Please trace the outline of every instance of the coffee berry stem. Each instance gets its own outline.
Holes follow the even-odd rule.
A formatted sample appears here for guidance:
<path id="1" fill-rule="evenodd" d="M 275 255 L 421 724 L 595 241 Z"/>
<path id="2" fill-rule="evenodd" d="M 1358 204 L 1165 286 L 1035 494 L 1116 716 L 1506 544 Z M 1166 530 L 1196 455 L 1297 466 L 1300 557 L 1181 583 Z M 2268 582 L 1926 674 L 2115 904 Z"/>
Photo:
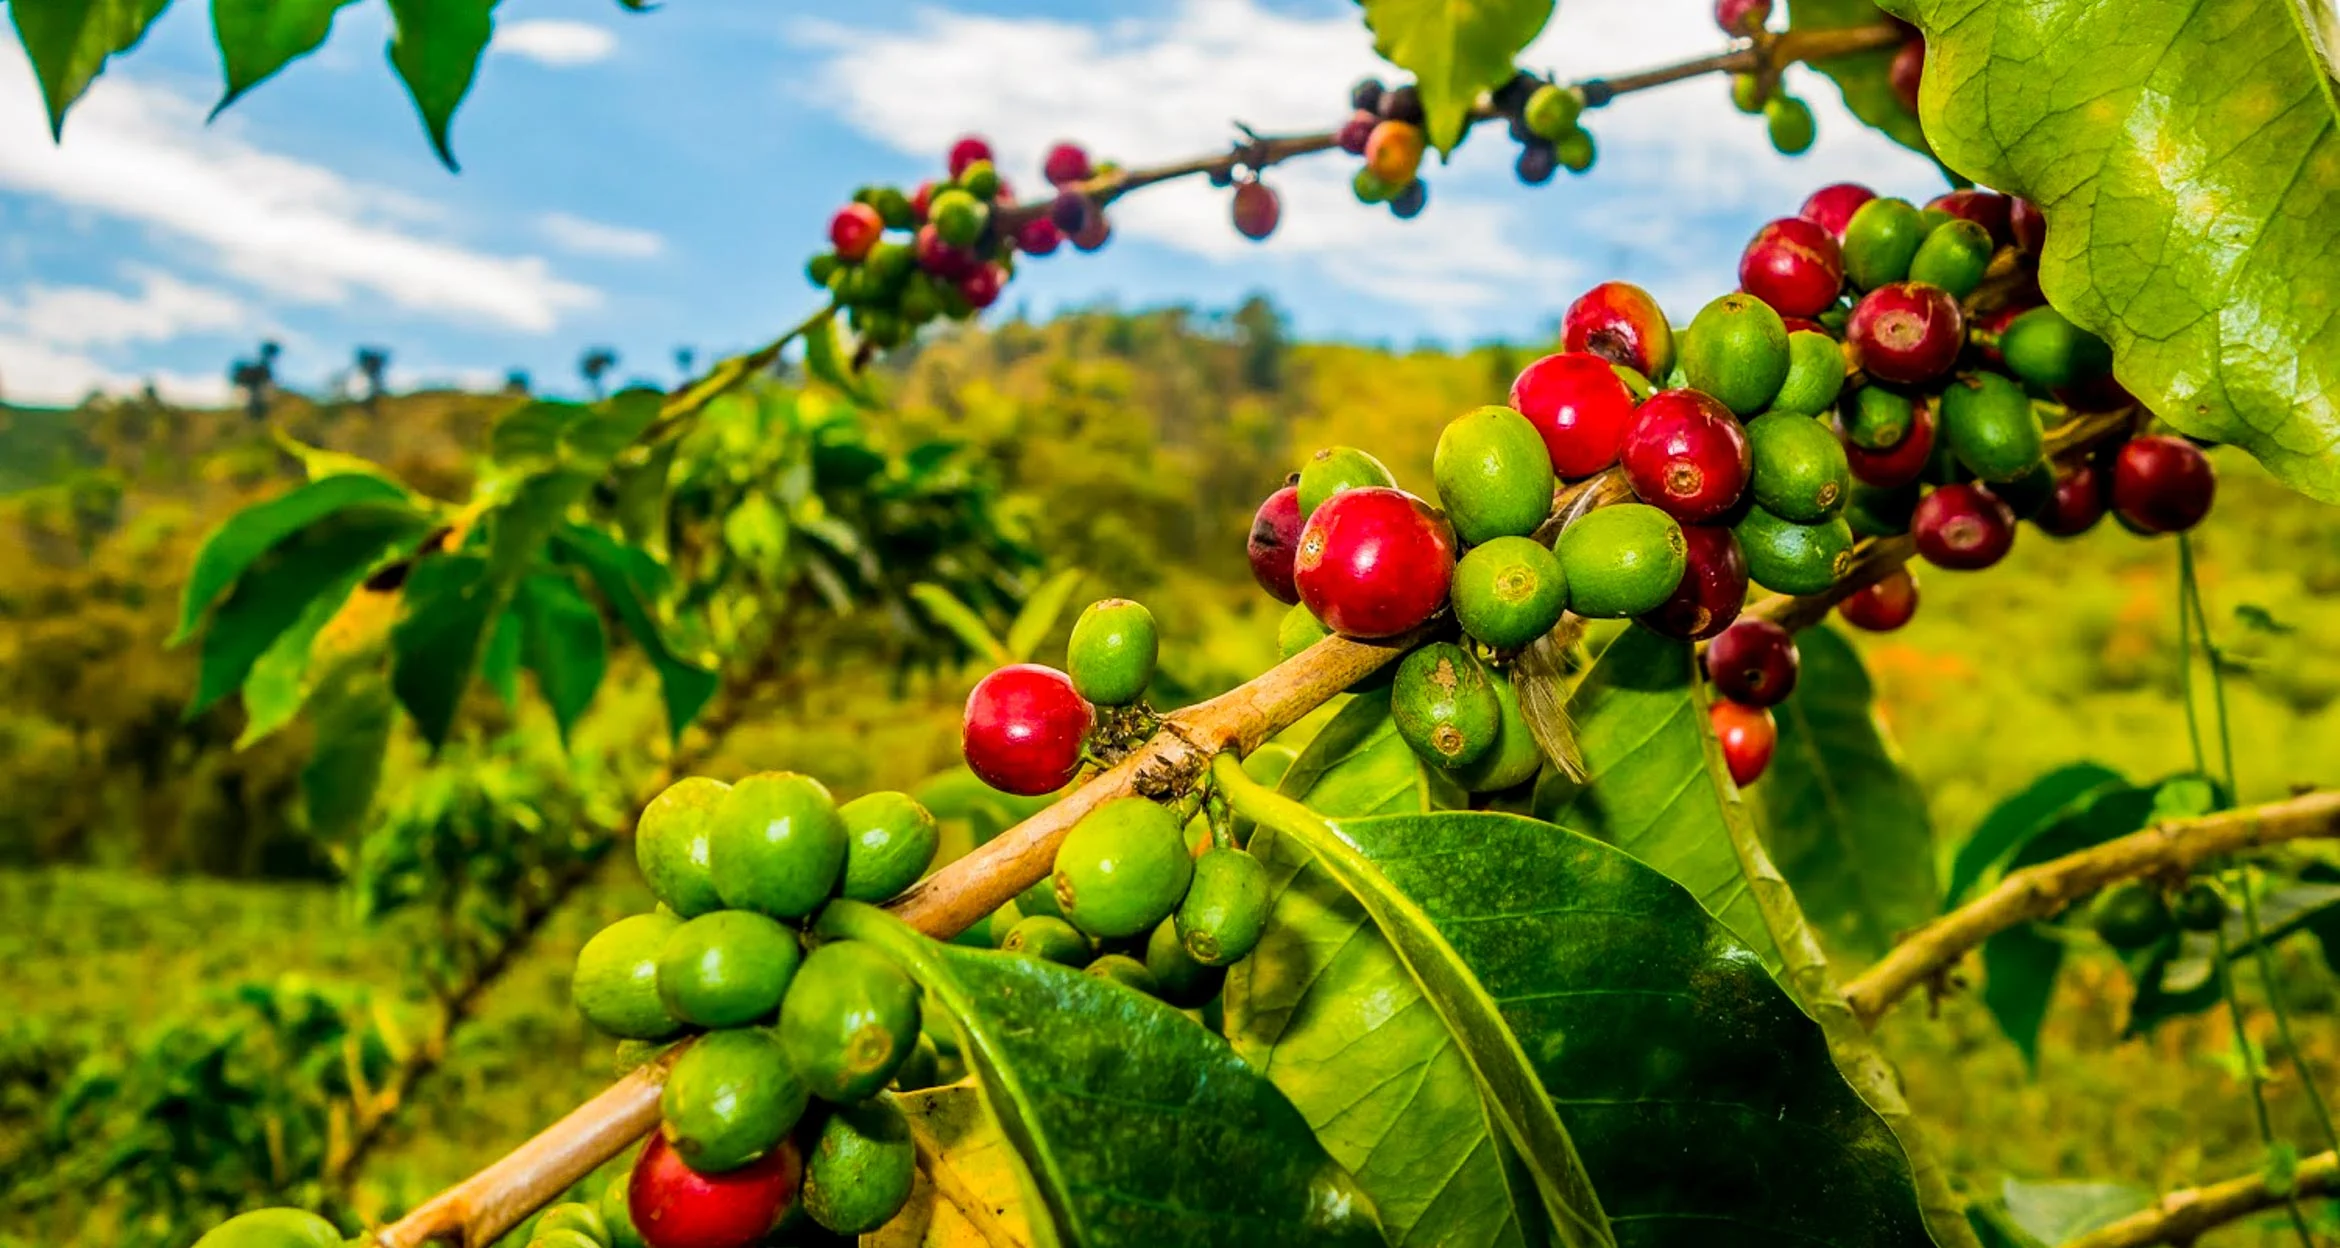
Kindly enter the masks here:
<path id="1" fill-rule="evenodd" d="M 2300 1160 L 2287 1182 L 2278 1182 L 2265 1169 L 2218 1183 L 2166 1192 L 2148 1208 L 2066 1241 L 2063 1248 L 2143 1248 L 2160 1244 L 2190 1244 L 2206 1232 L 2258 1212 L 2282 1207 L 2290 1200 L 2340 1191 L 2340 1155 L 2327 1151 Z"/>

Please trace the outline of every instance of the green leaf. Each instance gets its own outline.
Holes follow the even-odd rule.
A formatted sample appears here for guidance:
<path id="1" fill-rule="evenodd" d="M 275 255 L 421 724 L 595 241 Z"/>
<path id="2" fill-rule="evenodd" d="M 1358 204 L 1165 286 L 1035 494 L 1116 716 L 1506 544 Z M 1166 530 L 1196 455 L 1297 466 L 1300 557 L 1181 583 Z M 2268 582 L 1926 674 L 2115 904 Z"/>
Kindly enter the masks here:
<path id="1" fill-rule="evenodd" d="M 451 172 L 458 167 L 451 150 L 448 130 L 454 113 L 471 87 L 481 55 L 492 38 L 495 0 L 388 0 L 394 27 L 388 58 L 410 94 L 440 159 Z"/>
<path id="2" fill-rule="evenodd" d="M 1034 958 L 934 942 L 874 907 L 839 900 L 826 908 L 818 925 L 825 934 L 868 941 L 896 960 L 960 1028 L 964 1054 L 996 1119 L 1020 1154 L 1042 1204 L 1030 1216 L 1048 1221 L 1059 1243 L 1087 1248 L 1228 1248 L 1383 1244 L 1371 1204 L 1274 1087 L 1219 1039 L 1180 1012 L 1134 990 Z"/>
<path id="3" fill-rule="evenodd" d="M 60 140 L 66 112 L 78 100 L 112 55 L 134 48 L 170 0 L 11 0 L 9 11 L 20 40 L 36 72 L 50 121 L 53 139 Z"/>
<path id="4" fill-rule="evenodd" d="M 193 635 L 203 616 L 254 561 L 299 530 L 342 509 L 367 504 L 404 504 L 405 490 L 377 476 L 343 475 L 316 480 L 284 495 L 237 512 L 206 538 L 196 557 L 182 598 L 181 618 L 170 644 L 177 645 Z"/>
<path id="5" fill-rule="evenodd" d="M 464 693 L 480 663 L 495 622 L 505 605 L 489 559 L 476 552 L 435 555 L 418 561 L 402 589 L 402 612 L 391 632 L 392 669 L 391 686 L 428 743 L 435 749 L 448 737 Z"/>
<path id="6" fill-rule="evenodd" d="M 1066 569 L 1049 578 L 1027 599 L 1009 629 L 1005 642 L 1006 651 L 1014 662 L 1030 661 L 1056 625 L 1086 575 L 1080 569 Z"/>
<path id="7" fill-rule="evenodd" d="M 306 526 L 244 568 L 226 600 L 213 612 L 204 633 L 197 687 L 185 714 L 191 719 L 243 685 L 258 660 L 309 614 L 311 606 L 339 585 L 338 602 L 387 553 L 421 536 L 426 522 L 407 509 L 374 505 L 347 507 Z"/>
<path id="8" fill-rule="evenodd" d="M 311 699 L 316 744 L 300 778 L 311 833 L 327 839 L 343 839 L 358 829 L 373 804 L 396 719 L 397 702 L 379 664 L 354 662 L 338 665 L 322 679 Z"/>
<path id="9" fill-rule="evenodd" d="M 496 620 L 480 662 L 480 678 L 507 707 L 517 707 L 519 696 L 519 678 L 522 645 L 521 624 L 517 609 L 501 613 Z"/>
<path id="10" fill-rule="evenodd" d="M 1838 633 L 1822 626 L 1798 634 L 1802 670 L 1793 693 L 1774 708 L 1778 739 L 1772 762 L 1751 793 L 1769 854 L 1833 953 L 1875 958 L 1934 915 L 1933 834 L 1923 792 L 1904 770 L 1873 709 L 1874 691 L 1861 659 Z"/>
<path id="11" fill-rule="evenodd" d="M 1533 809 L 1539 817 L 1616 845 L 1684 886 L 1776 973 L 1781 964 L 1778 948 L 1764 923 L 1733 846 L 1707 744 L 1711 731 L 1694 687 L 1699 678 L 1692 648 L 1634 625 L 1614 639 L 1579 686 L 1570 705 L 1587 778 L 1577 783 L 1551 771 L 1539 785 Z"/>
<path id="12" fill-rule="evenodd" d="M 1904 106 L 1890 79 L 1890 67 L 1899 48 L 1892 46 L 1811 62 L 1811 67 L 1835 82 L 1848 108 L 1858 119 L 1915 151 L 1932 155 L 1917 117 Z M 1788 29 L 1803 32 L 1871 26 L 1884 21 L 1883 11 L 1871 0 L 1788 0 Z"/>
<path id="13" fill-rule="evenodd" d="M 992 633 L 976 612 L 941 585 L 923 582 L 910 585 L 907 593 L 933 621 L 953 634 L 980 660 L 992 666 L 1003 665 L 1012 662 L 1007 649 Z"/>
<path id="14" fill-rule="evenodd" d="M 2202 932 L 2177 932 L 2140 973 L 2137 996 L 2132 1003 L 2130 1029 L 2139 1032 L 2165 1019 L 2198 1012 L 2222 999 L 2215 976 L 2218 937 Z M 2340 918 L 2340 883 L 2291 880 L 2280 882 L 2257 898 L 2260 935 L 2270 947 L 2296 932 L 2318 929 Z M 2251 940 L 2250 925 L 2237 897 L 2229 907 L 2222 931 L 2230 961 L 2252 955 L 2260 944 Z"/>
<path id="15" fill-rule="evenodd" d="M 2035 1065 L 2038 1039 L 2063 959 L 2065 944 L 2040 924 L 2025 924 L 1996 933 L 1986 940 L 1981 954 L 1987 976 L 2003 968 L 2004 979 L 1987 979 L 1981 997 L 2004 1033 L 2030 1064 Z M 2150 816 L 2154 791 L 2116 780 L 2089 790 L 2040 816 L 2037 825 L 2009 839 L 2016 845 L 2005 869 L 2010 872 L 2099 844 L 2142 828 Z M 2024 801 L 2028 792 L 2012 801 Z"/>
<path id="16" fill-rule="evenodd" d="M 842 357 L 833 314 L 821 317 L 809 324 L 802 336 L 805 346 L 807 371 L 815 378 L 835 388 L 857 404 L 868 405 L 873 401 L 863 380 L 849 369 Z"/>
<path id="17" fill-rule="evenodd" d="M 2001 1198 L 2012 1221 L 2026 1233 L 2049 1245 L 2061 1244 L 2147 1208 L 2153 1202 L 2153 1193 L 2127 1184 L 2083 1181 L 2061 1181 L 2030 1183 L 2008 1178 L 2002 1182 Z"/>
<path id="18" fill-rule="evenodd" d="M 1468 116 L 1481 95 L 1504 84 L 1514 75 L 1514 59 L 1540 32 L 1554 11 L 1554 0 L 1362 0 L 1366 22 L 1375 35 L 1375 52 L 1416 77 L 1430 143 L 1444 154 L 1460 140 Z"/>
<path id="19" fill-rule="evenodd" d="M 1942 906 L 1945 911 L 1960 905 L 1994 867 L 2064 816 L 2080 807 L 2102 790 L 2127 784 L 2118 773 L 2098 763 L 2083 761 L 2045 773 L 2020 792 L 2002 801 L 1980 822 L 1955 854 Z"/>
<path id="20" fill-rule="evenodd" d="M 1356 816 L 1457 808 L 1467 804 L 1467 795 L 1447 773 L 1426 766 L 1398 734 L 1390 715 L 1391 691 L 1383 689 L 1352 696 L 1291 764 L 1278 786 L 1279 792 L 1297 799 L 1319 813 L 1331 816 Z"/>
<path id="21" fill-rule="evenodd" d="M 2036 201 L 2049 224 L 2040 285 L 2059 311 L 2111 343 L 2119 381 L 2157 415 L 2188 434 L 2242 446 L 2293 488 L 2325 501 L 2340 501 L 2340 200 L 2340 105 L 2292 0 L 2180 0 L 2143 6 L 2060 0 L 1915 0 L 1914 13 L 1929 42 L 1921 105 L 1927 133 L 1944 162 L 1977 181 Z"/>
<path id="22" fill-rule="evenodd" d="M 223 97 L 213 110 L 214 117 L 258 83 L 273 75 L 291 60 L 311 52 L 326 40 L 338 11 L 352 0 L 212 0 L 211 9 L 215 40 L 220 51 L 225 85 Z"/>
<path id="23" fill-rule="evenodd" d="M 988 1217 L 1017 1244 L 1034 1242 L 1026 1214 L 1030 1181 L 1013 1147 L 985 1105 L 980 1082 L 971 1077 L 957 1083 L 894 1095 L 894 1101 L 924 1140 L 931 1142 L 936 1164 L 946 1167 L 966 1191 L 978 1197 L 982 1209 L 964 1209 L 921 1172 L 908 1205 L 897 1217 L 861 1240 L 863 1248 L 971 1248 L 992 1243 L 973 1220 Z"/>
<path id="24" fill-rule="evenodd" d="M 310 666 L 316 638 L 366 580 L 373 568 L 357 567 L 322 589 L 290 627 L 284 630 L 254 662 L 239 691 L 247 722 L 234 747 L 243 750 L 281 729 L 296 717 L 312 691 Z"/>
<path id="25" fill-rule="evenodd" d="M 606 666 L 606 641 L 601 617 L 568 578 L 542 573 L 521 581 L 513 611 L 519 621 L 521 661 L 536 678 L 538 688 L 553 712 L 564 742 L 591 702 L 603 678 Z"/>
<path id="26" fill-rule="evenodd" d="M 632 637 L 650 659 L 659 676 L 671 736 L 679 738 L 714 693 L 720 681 L 711 668 L 681 656 L 670 643 L 654 612 L 668 580 L 665 568 L 644 550 L 624 545 L 600 531 L 572 523 L 563 527 L 555 537 L 555 550 L 563 560 L 584 569 Z"/>
<path id="27" fill-rule="evenodd" d="M 272 423 L 269 430 L 271 439 L 280 450 L 300 464 L 308 481 L 319 481 L 329 477 L 345 475 L 373 476 L 397 485 L 412 503 L 416 497 L 382 465 L 363 457 L 311 445 L 292 435 L 281 426 Z"/>

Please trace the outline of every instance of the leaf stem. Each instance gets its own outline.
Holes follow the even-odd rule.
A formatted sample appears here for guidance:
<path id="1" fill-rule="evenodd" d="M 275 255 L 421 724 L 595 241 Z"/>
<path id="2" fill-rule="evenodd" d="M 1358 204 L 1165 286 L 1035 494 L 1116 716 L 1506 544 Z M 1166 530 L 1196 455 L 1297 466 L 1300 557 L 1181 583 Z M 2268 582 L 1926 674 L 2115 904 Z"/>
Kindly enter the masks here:
<path id="1" fill-rule="evenodd" d="M 2234 989 L 2227 942 L 2222 926 L 2213 930 L 2216 974 L 2223 999 L 2229 1014 L 2238 1056 L 2244 1067 L 2259 1135 L 2271 1156 L 2282 1145 L 2274 1133 L 2266 1101 L 2261 1066 L 2246 1031 L 2240 1004 Z M 2303 1248 L 2316 1248 L 2295 1195 L 2287 1191 L 2284 1195 L 2284 1204 Z"/>
<path id="2" fill-rule="evenodd" d="M 2199 725 L 2194 688 L 2191 638 L 2193 621 L 2189 592 L 2192 580 L 2190 549 L 2181 533 L 2179 547 L 2180 569 L 2177 586 L 2180 629 L 2180 665 L 2181 687 L 2187 729 L 2195 770 L 2198 774 L 2207 775 L 2208 769 L 2202 734 Z"/>
<path id="3" fill-rule="evenodd" d="M 2256 895 L 2246 874 L 2238 871 L 2246 933 L 2252 947 L 2256 965 L 2273 1014 L 2278 1035 L 2301 1083 L 2328 1149 L 2340 1152 L 2340 1135 L 2336 1135 L 2327 1103 L 2306 1063 L 2305 1056 L 2293 1036 L 2288 1009 L 2278 982 L 2271 952 L 2262 927 Z"/>
<path id="4" fill-rule="evenodd" d="M 2181 576 L 2181 609 L 2190 610 L 2195 634 L 2200 638 L 2206 662 L 2212 696 L 2214 719 L 2221 751 L 2222 768 L 2230 802 L 2238 792 L 2234 755 L 2221 667 L 2222 651 L 2212 638 L 2204 607 L 2192 549 L 2190 532 L 2180 532 L 2178 536 Z M 2197 743 L 2197 766 L 2201 766 L 2200 747 Z M 2189 680 L 2189 712 L 2192 703 Z"/>

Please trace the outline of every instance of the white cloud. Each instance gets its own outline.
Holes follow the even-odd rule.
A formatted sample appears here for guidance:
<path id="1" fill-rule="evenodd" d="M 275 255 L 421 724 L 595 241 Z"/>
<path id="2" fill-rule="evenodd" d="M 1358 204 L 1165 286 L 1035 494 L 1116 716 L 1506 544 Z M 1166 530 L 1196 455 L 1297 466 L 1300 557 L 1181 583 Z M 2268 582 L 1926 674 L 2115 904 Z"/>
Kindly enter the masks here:
<path id="1" fill-rule="evenodd" d="M 138 286 L 133 294 L 104 287 L 33 285 L 14 296 L 0 296 L 0 398 L 25 403 L 70 404 L 93 392 L 123 393 L 152 380 L 160 392 L 177 401 L 205 403 L 219 402 L 230 389 L 224 377 L 191 377 L 181 374 L 134 375 L 109 365 L 91 352 L 138 343 L 166 342 L 192 334 L 256 331 L 260 323 L 242 301 L 227 292 L 192 284 L 153 269 L 129 268 L 126 273 Z"/>
<path id="2" fill-rule="evenodd" d="M 634 259 L 654 258 L 664 252 L 665 239 L 657 232 L 603 223 L 557 211 L 543 214 L 537 222 L 545 236 L 557 246 L 578 254 Z"/>
<path id="3" fill-rule="evenodd" d="M 262 290 L 296 301 L 341 305 L 370 295 L 407 310 L 526 331 L 550 331 L 564 312 L 596 305 L 598 292 L 557 277 L 541 257 L 488 254 L 422 233 L 435 211 L 389 191 L 352 181 L 327 168 L 267 152 L 242 138 L 233 115 L 207 128 L 202 104 L 165 90 L 111 76 L 76 107 L 64 145 L 49 142 L 34 80 L 22 58 L 0 55 L 0 186 L 142 225 L 201 250 L 202 259 Z"/>
<path id="4" fill-rule="evenodd" d="M 507 22 L 496 30 L 491 46 L 492 51 L 518 56 L 548 66 L 565 68 L 603 61 L 613 54 L 617 45 L 616 37 L 604 27 L 577 21 L 546 19 Z"/>

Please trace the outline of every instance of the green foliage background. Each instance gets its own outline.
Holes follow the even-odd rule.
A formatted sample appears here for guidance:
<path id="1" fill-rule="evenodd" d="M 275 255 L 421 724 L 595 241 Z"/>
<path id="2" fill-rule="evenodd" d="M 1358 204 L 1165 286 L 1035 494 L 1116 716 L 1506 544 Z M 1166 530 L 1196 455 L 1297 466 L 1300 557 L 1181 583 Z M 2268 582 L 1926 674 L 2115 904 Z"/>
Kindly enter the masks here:
<path id="1" fill-rule="evenodd" d="M 260 1087 L 282 1063 L 315 1062 L 321 1088 L 427 1035 L 436 914 L 399 910 L 336 880 L 385 877 L 308 836 L 299 793 L 305 725 L 236 753 L 242 711 L 231 703 L 183 721 L 196 656 L 164 647 L 193 547 L 223 515 L 291 484 L 298 468 L 239 412 L 190 412 L 132 400 L 63 413 L 0 409 L 0 840 L 0 959 L 15 990 L 0 1036 L 0 1244 L 186 1243 L 192 1229 L 123 1220 L 162 1196 L 32 1180 L 65 1164 L 102 1167 L 157 1147 L 122 1116 L 171 1092 L 142 1061 L 202 1044 L 223 1051 L 222 1088 Z M 1338 442 L 1374 449 L 1408 486 L 1425 487 L 1435 433 L 1454 413 L 1497 398 L 1536 347 L 1492 345 L 1461 353 L 1289 342 L 1267 304 L 1227 313 L 1102 311 L 937 338 L 892 364 L 870 436 L 890 449 L 950 438 L 998 475 L 1004 511 L 1054 566 L 1093 569 L 1077 597 L 1139 596 L 1161 617 L 1166 644 L 1157 702 L 1205 697 L 1268 666 L 1279 609 L 1251 586 L 1239 548 L 1252 504 L 1312 447 Z M 2025 531 L 2010 561 L 1984 575 L 1923 572 L 1925 608 L 1903 633 L 1858 639 L 1890 730 L 1925 795 L 1941 862 L 1992 804 L 2056 765 L 2091 757 L 2143 778 L 2189 767 L 2179 698 L 2173 547 L 2106 527 L 2068 544 Z M 2129 981 L 2107 957 L 2084 951 L 2060 986 L 2033 1077 L 1970 993 L 1893 1015 L 1882 1032 L 1952 1172 L 1991 1185 L 2000 1177 L 2111 1179 L 2154 1190 L 2248 1171 L 2261 1157 L 2229 1037 L 2216 1017 L 2180 1019 L 2121 1043 Z M 2295 784 L 2332 783 L 2340 738 L 2340 529 L 2241 455 L 2222 452 L 2220 504 L 2196 538 L 2213 625 L 2228 650 L 2241 799 L 2269 800 Z M 633 871 L 598 871 L 512 966 L 370 1157 L 345 1207 L 362 1217 L 394 1212 L 488 1160 L 607 1081 L 614 1061 L 566 1006 L 565 972 L 579 942 L 608 918 L 649 904 Z M 917 784 L 955 764 L 958 703 L 976 671 L 949 662 L 901 668 L 869 641 L 888 625 L 867 612 L 806 615 L 784 644 L 793 655 L 847 654 L 831 671 L 790 667 L 704 772 L 790 768 L 817 773 L 842 794 Z M 446 760 L 444 786 L 417 785 L 419 755 L 394 752 L 387 818 L 468 827 L 522 805 L 553 812 L 554 836 L 608 820 L 665 735 L 656 683 L 637 651 L 616 651 L 608 688 L 565 753 L 541 704 L 487 709 Z M 283 399 L 276 416 L 304 441 L 377 459 L 428 494 L 461 497 L 488 424 L 512 398 L 448 393 L 393 397 L 377 409 Z M 2340 1063 L 2328 973 L 2296 942 L 2278 958 L 2315 1062 Z M 2278 1073 L 2272 1097 L 2292 1139 L 2311 1139 L 2297 1091 Z M 260 1163 L 298 1169 L 297 1133 L 252 1144 Z M 167 1199 L 252 1204 L 274 1193 L 203 1190 L 195 1183 Z M 331 1106 L 286 1105 L 282 1120 L 333 1131 Z M 2248 1223 L 2206 1243 L 2276 1242 Z"/>

